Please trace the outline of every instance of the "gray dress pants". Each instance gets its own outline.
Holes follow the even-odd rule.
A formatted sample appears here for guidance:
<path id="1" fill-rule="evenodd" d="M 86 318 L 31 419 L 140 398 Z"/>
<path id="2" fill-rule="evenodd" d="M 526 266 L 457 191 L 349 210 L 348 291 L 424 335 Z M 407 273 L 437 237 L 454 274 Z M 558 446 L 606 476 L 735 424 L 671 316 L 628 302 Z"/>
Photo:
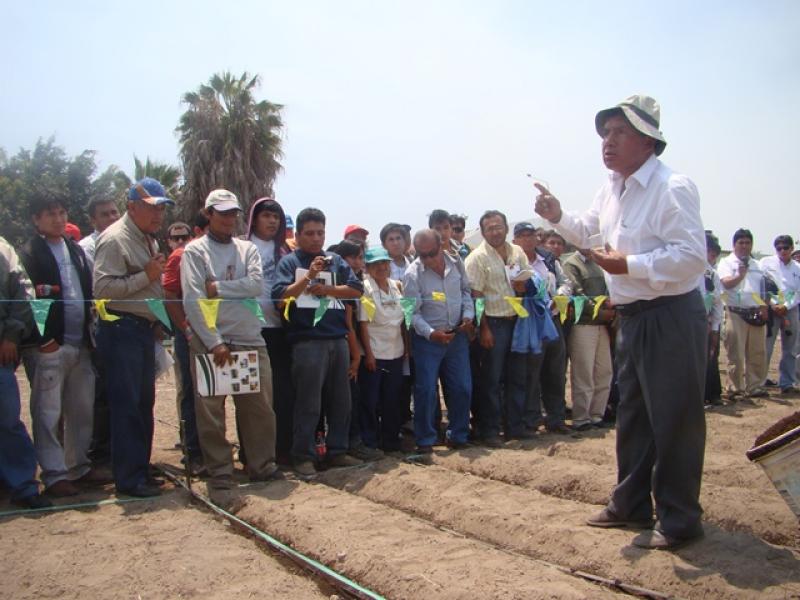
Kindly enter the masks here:
<path id="1" fill-rule="evenodd" d="M 618 483 L 612 494 L 609 509 L 621 518 L 640 520 L 652 518 L 654 501 L 659 530 L 671 537 L 687 538 L 702 534 L 701 517 L 702 511 L 699 501 L 705 444 L 705 418 L 703 400 L 707 352 L 706 315 L 700 294 L 696 290 L 683 295 L 657 299 L 648 303 L 634 303 L 630 310 L 620 310 L 621 318 L 616 351 L 620 397 L 617 418 L 617 443 Z"/>

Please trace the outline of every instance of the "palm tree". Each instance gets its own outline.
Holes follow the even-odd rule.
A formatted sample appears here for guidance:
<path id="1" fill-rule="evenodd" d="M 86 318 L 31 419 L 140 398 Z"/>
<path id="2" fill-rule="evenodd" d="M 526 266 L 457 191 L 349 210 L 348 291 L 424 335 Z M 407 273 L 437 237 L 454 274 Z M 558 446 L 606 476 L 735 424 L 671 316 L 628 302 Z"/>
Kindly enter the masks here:
<path id="1" fill-rule="evenodd" d="M 179 191 L 181 182 L 181 172 L 178 167 L 164 163 L 153 161 L 148 156 L 143 164 L 134 154 L 134 162 L 135 166 L 134 175 L 134 179 L 137 181 L 145 177 L 150 177 L 159 181 L 165 188 L 169 197 L 175 198 Z"/>
<path id="2" fill-rule="evenodd" d="M 282 167 L 278 161 L 282 156 L 281 148 L 283 123 L 280 112 L 283 107 L 265 100 L 255 101 L 254 92 L 261 82 L 258 75 L 251 77 L 246 71 L 238 78 L 228 72 L 212 76 L 207 84 L 201 85 L 197 91 L 185 94 L 182 101 L 189 106 L 181 117 L 176 131 L 181 145 L 180 152 L 185 178 L 183 193 L 184 212 L 192 213 L 199 209 L 208 193 L 215 188 L 225 188 L 236 194 L 246 210 L 253 201 L 259 197 L 272 194 L 273 184 Z"/>

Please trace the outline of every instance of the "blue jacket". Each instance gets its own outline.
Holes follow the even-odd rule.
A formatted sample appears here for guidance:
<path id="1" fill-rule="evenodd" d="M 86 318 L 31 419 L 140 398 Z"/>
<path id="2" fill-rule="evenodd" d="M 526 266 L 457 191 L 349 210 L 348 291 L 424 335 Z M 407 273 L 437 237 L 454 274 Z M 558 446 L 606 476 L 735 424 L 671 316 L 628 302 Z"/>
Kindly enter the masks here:
<path id="1" fill-rule="evenodd" d="M 545 299 L 538 299 L 537 294 L 539 287 L 547 284 L 536 273 L 533 278 L 527 281 L 525 294 L 522 304 L 529 314 L 528 318 L 518 318 L 514 328 L 511 348 L 511 352 L 541 354 L 543 343 L 558 339 L 559 334 L 550 314 L 548 307 L 549 296 L 545 295 Z"/>

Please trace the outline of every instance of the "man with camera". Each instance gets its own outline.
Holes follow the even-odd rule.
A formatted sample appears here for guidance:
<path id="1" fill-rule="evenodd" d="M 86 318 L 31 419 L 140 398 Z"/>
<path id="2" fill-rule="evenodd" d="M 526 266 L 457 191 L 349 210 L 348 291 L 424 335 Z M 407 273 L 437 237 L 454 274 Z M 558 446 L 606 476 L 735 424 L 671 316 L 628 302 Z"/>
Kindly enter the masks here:
<path id="1" fill-rule="evenodd" d="M 292 455 L 295 471 L 300 477 L 309 478 L 316 474 L 316 430 L 323 407 L 327 424 L 326 457 L 327 466 L 339 467 L 360 464 L 360 460 L 347 455 L 350 423 L 351 401 L 348 374 L 350 358 L 346 336 L 348 331 L 342 300 L 356 301 L 363 294 L 363 286 L 346 262 L 338 254 L 324 252 L 326 218 L 322 211 L 307 207 L 296 216 L 296 250 L 282 258 L 278 264 L 275 283 L 272 289 L 272 298 L 288 303 L 287 339 L 292 348 L 292 379 L 295 391 Z"/>
<path id="2" fill-rule="evenodd" d="M 718 273 L 725 292 L 725 307 L 728 314 L 725 321 L 723 338 L 728 358 L 727 381 L 728 398 L 730 402 L 744 401 L 751 402 L 750 398 L 765 397 L 769 394 L 762 386 L 766 377 L 768 365 L 766 358 L 766 325 L 768 313 L 764 299 L 766 287 L 764 274 L 758 262 L 751 258 L 754 237 L 749 230 L 740 228 L 734 233 L 732 253 L 719 262 Z"/>

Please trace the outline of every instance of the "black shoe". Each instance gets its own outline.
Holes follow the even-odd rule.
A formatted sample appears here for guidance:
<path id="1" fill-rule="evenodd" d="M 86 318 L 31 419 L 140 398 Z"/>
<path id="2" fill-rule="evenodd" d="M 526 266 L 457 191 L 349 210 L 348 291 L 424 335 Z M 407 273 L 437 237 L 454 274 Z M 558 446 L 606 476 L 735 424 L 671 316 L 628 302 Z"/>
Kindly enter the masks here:
<path id="1" fill-rule="evenodd" d="M 446 446 L 450 449 L 456 450 L 465 449 L 473 446 L 468 442 L 459 442 L 448 439 L 446 442 Z"/>
<path id="2" fill-rule="evenodd" d="M 588 431 L 594 428 L 591 422 L 585 422 L 577 426 L 573 425 L 572 429 L 575 431 L 582 432 Z"/>
<path id="3" fill-rule="evenodd" d="M 12 500 L 11 503 L 16 506 L 26 509 L 41 509 L 53 507 L 53 503 L 48 499 L 37 493 L 32 495 Z"/>
<path id="4" fill-rule="evenodd" d="M 504 445 L 503 439 L 498 436 L 490 436 L 483 439 L 482 442 L 483 445 L 490 448 L 502 448 Z"/>
<path id="5" fill-rule="evenodd" d="M 764 383 L 764 387 L 776 387 L 779 385 L 775 381 L 770 379 L 766 379 Z"/>
<path id="6" fill-rule="evenodd" d="M 567 435 L 573 432 L 572 428 L 571 428 L 564 423 L 558 423 L 558 424 L 551 426 L 546 427 L 547 432 L 552 433 L 563 435 Z"/>
<path id="7" fill-rule="evenodd" d="M 507 435 L 506 438 L 508 440 L 516 440 L 525 441 L 535 439 L 537 438 L 537 435 L 527 430 L 523 430 L 523 431 L 515 435 Z"/>
<path id="8" fill-rule="evenodd" d="M 433 446 L 431 445 L 423 445 L 421 446 L 417 446 L 416 451 L 419 454 L 432 454 L 433 452 Z"/>
<path id="9" fill-rule="evenodd" d="M 124 490 L 117 490 L 122 494 L 130 496 L 143 498 L 150 497 L 155 497 L 160 495 L 161 491 L 158 487 L 152 486 L 146 483 L 141 483 L 130 489 Z"/>

